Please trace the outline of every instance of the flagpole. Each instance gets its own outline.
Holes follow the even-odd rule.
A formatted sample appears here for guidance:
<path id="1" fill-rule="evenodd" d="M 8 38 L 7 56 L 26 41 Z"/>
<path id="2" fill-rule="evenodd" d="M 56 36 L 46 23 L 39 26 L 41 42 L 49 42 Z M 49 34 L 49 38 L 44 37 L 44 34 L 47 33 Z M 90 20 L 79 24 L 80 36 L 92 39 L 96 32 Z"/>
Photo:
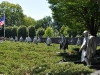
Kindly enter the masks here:
<path id="1" fill-rule="evenodd" d="M 5 8 L 4 10 L 4 39 L 5 37 Z"/>
<path id="2" fill-rule="evenodd" d="M 4 13 L 4 39 L 5 37 L 5 16 L 6 8 L 6 4 L 5 2 Z"/>

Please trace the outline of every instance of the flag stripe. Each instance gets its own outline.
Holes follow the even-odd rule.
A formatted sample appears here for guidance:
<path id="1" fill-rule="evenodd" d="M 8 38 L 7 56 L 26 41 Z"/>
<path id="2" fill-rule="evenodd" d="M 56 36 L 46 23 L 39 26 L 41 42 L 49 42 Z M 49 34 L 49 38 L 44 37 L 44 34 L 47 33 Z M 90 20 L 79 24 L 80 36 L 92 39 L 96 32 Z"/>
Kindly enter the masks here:
<path id="1" fill-rule="evenodd" d="M 3 26 L 4 24 L 4 18 L 3 16 L 0 20 L 0 26 Z"/>
<path id="2" fill-rule="evenodd" d="M 1 21 L 0 24 L 0 26 L 3 26 L 4 25 L 4 21 Z"/>

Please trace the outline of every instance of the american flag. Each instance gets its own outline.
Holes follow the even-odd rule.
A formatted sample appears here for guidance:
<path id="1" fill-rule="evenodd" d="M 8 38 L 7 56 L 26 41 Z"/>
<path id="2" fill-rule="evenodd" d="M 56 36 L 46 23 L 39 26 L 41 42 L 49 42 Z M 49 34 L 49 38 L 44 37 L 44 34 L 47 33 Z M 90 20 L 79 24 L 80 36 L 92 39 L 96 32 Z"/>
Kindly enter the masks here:
<path id="1" fill-rule="evenodd" d="M 3 26 L 4 24 L 4 18 L 3 16 L 0 20 L 0 26 Z"/>

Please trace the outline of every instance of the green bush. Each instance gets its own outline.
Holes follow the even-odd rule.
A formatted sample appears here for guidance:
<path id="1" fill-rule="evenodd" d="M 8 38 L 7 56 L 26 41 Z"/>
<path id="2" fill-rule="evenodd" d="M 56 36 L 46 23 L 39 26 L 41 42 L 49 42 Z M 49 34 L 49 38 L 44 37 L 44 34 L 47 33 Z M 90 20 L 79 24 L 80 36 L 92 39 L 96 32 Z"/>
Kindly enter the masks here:
<path id="1" fill-rule="evenodd" d="M 28 34 L 32 39 L 36 34 L 34 26 L 29 26 L 28 29 Z"/>
<path id="2" fill-rule="evenodd" d="M 11 32 L 12 28 L 13 27 L 5 27 L 5 37 L 9 38 L 10 37 L 12 36 L 12 30 Z"/>
<path id="3" fill-rule="evenodd" d="M 34 68 L 33 67 L 32 73 L 38 75 L 36 74 L 45 75 L 48 73 L 50 73 L 52 75 L 81 75 L 82 73 L 86 75 L 87 74 L 89 74 L 94 71 L 93 69 L 89 69 L 89 67 L 85 67 L 85 66 L 81 64 L 79 65 L 80 64 L 75 64 L 71 62 L 68 63 L 64 64 L 66 63 L 60 64 L 54 64 L 50 63 L 48 64 L 44 64 L 37 66 Z"/>
<path id="4" fill-rule="evenodd" d="M 17 32 L 19 38 L 21 35 L 24 39 L 27 35 L 28 37 L 28 34 L 26 26 L 20 26 L 18 29 L 18 34 Z"/>
<path id="5" fill-rule="evenodd" d="M 54 31 L 51 27 L 47 27 L 45 31 L 45 32 L 44 36 L 47 37 L 48 36 L 53 37 L 54 35 Z"/>
<path id="6" fill-rule="evenodd" d="M 14 39 L 16 35 L 17 37 L 17 29 L 18 27 L 17 26 L 13 26 L 11 30 L 12 34 L 11 34 Z"/>
<path id="7" fill-rule="evenodd" d="M 0 36 L 4 36 L 4 28 L 3 30 L 2 26 L 0 26 Z"/>
<path id="8" fill-rule="evenodd" d="M 44 34 L 44 29 L 42 28 L 38 28 L 37 33 L 37 35 L 42 37 Z"/>

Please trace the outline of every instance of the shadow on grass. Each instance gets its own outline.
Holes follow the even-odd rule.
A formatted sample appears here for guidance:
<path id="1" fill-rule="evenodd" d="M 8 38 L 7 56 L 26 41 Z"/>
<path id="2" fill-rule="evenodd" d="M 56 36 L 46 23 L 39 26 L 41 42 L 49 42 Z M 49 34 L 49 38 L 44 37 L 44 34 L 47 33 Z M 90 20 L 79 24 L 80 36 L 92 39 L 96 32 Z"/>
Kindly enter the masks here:
<path id="1" fill-rule="evenodd" d="M 79 50 L 79 48 L 74 48 L 73 50 L 78 52 Z"/>
<path id="2" fill-rule="evenodd" d="M 71 54 L 71 55 L 67 53 L 59 53 L 58 56 L 62 57 L 62 61 L 73 62 L 81 60 L 80 59 L 80 54 L 75 55 L 77 54 Z"/>
<path id="3" fill-rule="evenodd" d="M 95 55 L 93 60 L 92 61 L 92 66 L 91 64 L 90 68 L 98 70 L 100 70 L 100 49 L 96 50 L 96 55 Z"/>
<path id="4" fill-rule="evenodd" d="M 100 64 L 97 65 L 96 63 L 95 65 L 91 65 L 90 68 L 93 69 L 100 70 Z"/>
<path id="5" fill-rule="evenodd" d="M 79 51 L 79 48 L 75 48 L 72 50 L 76 51 L 77 54 L 73 54 L 63 53 L 59 53 L 58 56 L 62 57 L 62 60 L 59 61 L 66 62 L 74 62 L 76 64 L 84 64 L 86 67 L 86 63 L 82 63 L 81 60 L 81 53 L 77 52 Z M 89 67 L 92 69 L 100 70 L 100 50 L 99 48 L 96 52 L 96 54 L 93 59 L 92 62 L 91 66 Z"/>
<path id="6" fill-rule="evenodd" d="M 99 55 L 100 57 L 100 49 L 96 50 L 96 55 Z"/>

